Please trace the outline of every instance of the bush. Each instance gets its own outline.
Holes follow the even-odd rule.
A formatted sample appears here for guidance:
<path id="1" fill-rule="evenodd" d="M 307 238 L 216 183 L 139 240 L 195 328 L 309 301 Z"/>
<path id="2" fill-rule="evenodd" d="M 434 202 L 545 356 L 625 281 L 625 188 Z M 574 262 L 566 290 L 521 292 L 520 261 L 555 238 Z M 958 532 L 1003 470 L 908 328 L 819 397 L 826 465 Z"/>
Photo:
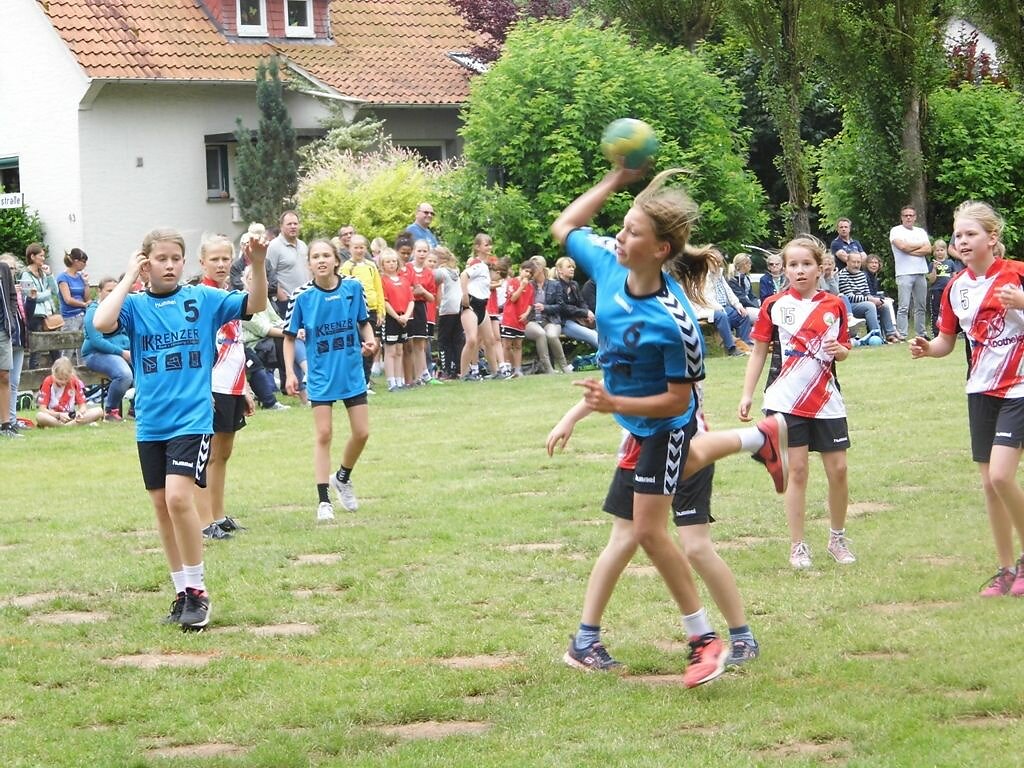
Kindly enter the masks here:
<path id="1" fill-rule="evenodd" d="M 464 118 L 466 177 L 455 185 L 470 192 L 455 218 L 461 229 L 495 229 L 501 217 L 509 245 L 515 241 L 520 256 L 553 251 L 546 227 L 570 201 L 609 169 L 599 149 L 600 132 L 613 119 L 627 115 L 651 122 L 661 141 L 656 168 L 682 167 L 691 171 L 685 182 L 703 210 L 696 240 L 720 242 L 728 251 L 763 234 L 766 222 L 763 191 L 745 168 L 747 134 L 739 126 L 740 99 L 735 91 L 709 73 L 689 51 L 634 47 L 618 27 L 600 29 L 580 14 L 566 21 L 521 22 L 509 36 L 503 56 L 486 74 L 474 80 Z M 611 199 L 594 223 L 601 231 L 617 228 L 633 196 L 622 192 Z M 495 180 L 499 188 L 484 191 Z M 499 245 L 504 238 L 491 231 Z"/>
<path id="2" fill-rule="evenodd" d="M 12 208 L 8 209 L 0 209 L 0 253 L 11 252 L 20 260 L 24 260 L 25 247 L 34 242 L 44 243 L 44 229 L 37 212 L 31 212 L 23 208 Z"/>
<path id="3" fill-rule="evenodd" d="M 957 205 L 968 199 L 980 200 L 993 205 L 1006 221 L 1003 240 L 1009 252 L 1018 257 L 1024 256 L 1022 241 L 1024 234 L 1024 201 L 1018 191 L 1024 187 L 1024 97 L 1019 93 L 994 84 L 977 85 L 965 84 L 957 89 L 942 89 L 929 96 L 929 118 L 924 135 L 928 172 L 931 182 L 930 199 L 933 234 L 949 232 L 952 226 L 952 214 Z"/>
<path id="4" fill-rule="evenodd" d="M 440 176 L 447 166 L 426 163 L 414 152 L 387 145 L 382 151 L 356 155 L 350 152 L 325 151 L 314 159 L 311 166 L 299 182 L 298 198 L 304 237 L 335 235 L 340 225 L 349 224 L 370 238 L 381 236 L 390 242 L 412 222 L 417 207 L 423 200 L 433 200 Z M 445 209 L 440 207 L 439 225 L 443 225 Z"/>

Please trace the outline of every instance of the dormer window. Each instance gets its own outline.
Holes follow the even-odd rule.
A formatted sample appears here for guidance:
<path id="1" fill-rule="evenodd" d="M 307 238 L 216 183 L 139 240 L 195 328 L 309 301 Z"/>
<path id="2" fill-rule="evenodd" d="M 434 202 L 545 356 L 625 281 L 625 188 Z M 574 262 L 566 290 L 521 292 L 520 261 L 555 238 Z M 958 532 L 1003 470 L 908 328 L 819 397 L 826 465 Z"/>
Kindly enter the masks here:
<path id="1" fill-rule="evenodd" d="M 237 14 L 237 30 L 239 36 L 267 36 L 267 23 L 266 0 L 236 0 Z"/>
<path id="2" fill-rule="evenodd" d="M 285 13 L 285 31 L 287 37 L 314 37 L 312 0 L 283 0 Z"/>

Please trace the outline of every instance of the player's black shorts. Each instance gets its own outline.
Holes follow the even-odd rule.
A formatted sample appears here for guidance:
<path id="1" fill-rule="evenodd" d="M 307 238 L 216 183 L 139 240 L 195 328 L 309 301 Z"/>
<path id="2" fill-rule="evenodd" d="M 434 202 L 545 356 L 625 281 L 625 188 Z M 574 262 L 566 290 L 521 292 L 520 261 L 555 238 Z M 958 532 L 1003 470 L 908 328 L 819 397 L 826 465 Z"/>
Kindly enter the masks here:
<path id="1" fill-rule="evenodd" d="M 469 299 L 470 305 L 468 309 L 472 311 L 476 317 L 478 326 L 484 322 L 486 318 L 487 299 L 482 299 L 471 296 Z"/>
<path id="2" fill-rule="evenodd" d="M 245 415 L 246 407 L 246 398 L 242 395 L 234 395 L 214 392 L 213 396 L 214 406 L 214 433 L 228 434 L 237 432 L 246 425 Z"/>
<path id="3" fill-rule="evenodd" d="M 435 338 L 436 330 L 436 322 L 428 320 L 426 326 L 427 324 L 427 337 L 431 339 Z"/>
<path id="4" fill-rule="evenodd" d="M 366 393 L 364 393 L 343 399 L 342 402 L 346 409 L 350 409 L 355 406 L 368 404 L 368 397 Z M 332 407 L 335 401 L 320 401 L 310 400 L 310 407 L 323 406 Z"/>
<path id="5" fill-rule="evenodd" d="M 166 475 L 178 475 L 192 477 L 199 487 L 206 488 L 206 467 L 209 459 L 211 435 L 182 435 L 166 441 L 146 441 L 136 442 L 145 486 L 147 490 L 157 490 L 166 488 Z"/>
<path id="6" fill-rule="evenodd" d="M 845 417 L 830 419 L 809 418 L 788 414 L 784 414 L 788 429 L 788 443 L 790 447 L 800 447 L 807 446 L 809 451 L 822 453 L 848 450 L 850 446 L 850 442 L 847 421 Z M 774 411 L 768 410 L 767 415 L 773 415 Z"/>
<path id="7" fill-rule="evenodd" d="M 968 405 L 969 425 L 973 460 L 978 463 L 988 463 L 990 459 L 991 446 L 998 445 L 1020 449 L 1024 443 L 1024 398 L 1000 398 L 980 393 L 968 394 Z"/>
<path id="8" fill-rule="evenodd" d="M 412 315 L 409 320 L 405 328 L 407 339 L 424 339 L 428 337 L 427 330 L 427 310 L 426 303 L 421 301 L 415 301 Z"/>
<path id="9" fill-rule="evenodd" d="M 673 520 L 678 527 L 711 523 L 715 521 L 711 514 L 711 499 L 715 464 L 702 469 L 692 476 L 679 482 L 672 500 Z M 617 468 L 604 503 L 603 510 L 611 515 L 628 520 L 633 520 L 633 470 Z"/>
<path id="10" fill-rule="evenodd" d="M 503 339 L 508 339 L 512 340 L 525 338 L 525 334 L 524 330 L 504 325 L 500 325 L 500 337 Z"/>
<path id="11" fill-rule="evenodd" d="M 628 509 L 628 519 L 632 519 L 632 494 L 675 496 L 688 455 L 689 443 L 696 431 L 696 421 L 692 421 L 680 428 L 645 437 L 632 436 L 639 445 L 635 469 L 623 471 L 627 478 L 632 473 L 631 482 L 623 481 L 617 466 L 606 501 L 605 511 L 624 517 Z M 617 488 L 621 481 L 626 483 L 626 491 Z M 624 506 L 627 497 L 629 506 Z M 613 508 L 609 509 L 609 498 Z"/>
<path id="12" fill-rule="evenodd" d="M 407 326 L 403 326 L 394 318 L 389 315 L 386 316 L 383 328 L 383 342 L 388 345 L 403 344 L 408 340 L 406 330 Z"/>

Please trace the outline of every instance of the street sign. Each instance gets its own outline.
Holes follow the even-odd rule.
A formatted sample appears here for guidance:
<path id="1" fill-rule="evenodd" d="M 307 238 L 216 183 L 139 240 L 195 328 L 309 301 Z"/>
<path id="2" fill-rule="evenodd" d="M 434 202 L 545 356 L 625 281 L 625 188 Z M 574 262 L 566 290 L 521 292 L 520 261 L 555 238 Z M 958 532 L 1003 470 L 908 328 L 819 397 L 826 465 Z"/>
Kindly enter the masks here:
<path id="1" fill-rule="evenodd" d="M 0 209 L 11 208 L 18 208 L 24 206 L 24 193 L 6 193 L 0 194 Z"/>

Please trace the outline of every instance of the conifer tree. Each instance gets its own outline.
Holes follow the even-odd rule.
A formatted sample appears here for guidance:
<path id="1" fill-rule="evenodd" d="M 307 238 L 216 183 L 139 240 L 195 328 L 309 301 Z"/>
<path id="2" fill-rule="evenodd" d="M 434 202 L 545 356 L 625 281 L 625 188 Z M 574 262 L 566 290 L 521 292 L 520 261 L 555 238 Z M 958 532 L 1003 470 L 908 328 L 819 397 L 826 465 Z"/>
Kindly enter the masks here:
<path id="1" fill-rule="evenodd" d="M 296 135 L 284 101 L 284 86 L 280 78 L 280 65 L 276 56 L 265 62 L 261 62 L 257 70 L 257 105 L 261 115 L 259 125 L 254 134 L 245 128 L 240 117 L 236 121 L 236 138 L 238 142 L 235 185 L 237 201 L 245 220 L 262 222 L 268 226 L 275 224 L 281 212 L 292 206 L 297 187 L 298 159 Z"/>

